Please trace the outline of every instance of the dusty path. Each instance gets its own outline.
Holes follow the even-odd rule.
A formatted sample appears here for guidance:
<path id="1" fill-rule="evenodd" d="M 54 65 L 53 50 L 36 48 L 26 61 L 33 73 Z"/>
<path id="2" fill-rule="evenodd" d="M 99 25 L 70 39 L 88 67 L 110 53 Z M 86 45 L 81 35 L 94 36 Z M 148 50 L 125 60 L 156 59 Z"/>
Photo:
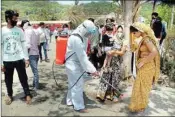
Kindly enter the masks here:
<path id="1" fill-rule="evenodd" d="M 128 87 L 125 92 L 126 96 L 127 96 L 123 102 L 115 104 L 108 101 L 104 104 L 100 104 L 95 98 L 95 95 L 98 84 L 99 79 L 93 79 L 87 78 L 86 84 L 84 88 L 85 90 L 85 95 L 84 95 L 86 106 L 90 112 L 85 114 L 81 114 L 74 111 L 72 108 L 65 105 L 65 101 L 67 85 L 67 78 L 64 70 L 64 66 L 55 66 L 55 72 L 56 78 L 59 84 L 59 87 L 57 87 L 53 78 L 52 73 L 52 64 L 55 57 L 55 41 L 50 44 L 51 49 L 48 53 L 51 60 L 50 64 L 45 62 L 39 63 L 39 70 L 41 89 L 37 93 L 32 91 L 32 93 L 34 96 L 33 100 L 32 105 L 29 106 L 24 103 L 21 98 L 23 97 L 23 91 L 16 73 L 16 71 L 14 75 L 14 81 L 13 85 L 14 93 L 14 97 L 15 101 L 9 106 L 4 104 L 4 100 L 6 92 L 6 87 L 4 81 L 4 74 L 2 77 L 2 116 L 69 116 L 107 116 L 113 116 L 126 115 L 130 115 L 126 109 L 128 104 L 131 93 L 132 87 Z M 147 110 L 145 111 L 144 115 L 159 115 L 163 116 L 164 115 L 168 116 L 175 115 L 175 89 L 168 88 L 164 87 L 160 87 L 159 86 L 160 90 L 152 91 L 149 106 Z M 29 79 L 29 84 L 33 84 L 32 83 L 33 76 L 30 68 L 27 68 L 27 72 Z"/>

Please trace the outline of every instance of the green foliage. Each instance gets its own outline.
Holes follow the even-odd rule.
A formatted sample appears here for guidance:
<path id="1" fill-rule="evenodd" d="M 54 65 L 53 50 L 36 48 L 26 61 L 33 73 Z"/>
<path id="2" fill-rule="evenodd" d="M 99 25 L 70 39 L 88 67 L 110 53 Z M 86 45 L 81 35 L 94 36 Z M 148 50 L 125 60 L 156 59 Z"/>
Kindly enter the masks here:
<path id="1" fill-rule="evenodd" d="M 1 10 L 2 15 L 2 19 L 3 23 L 5 21 L 4 16 L 4 14 L 5 10 L 9 9 L 16 10 L 19 12 L 21 18 L 24 19 L 29 18 L 31 20 L 42 20 L 40 21 L 49 20 L 57 20 L 61 18 L 60 16 L 65 16 L 61 14 L 63 13 L 61 12 L 65 12 L 65 8 L 67 8 L 67 6 L 63 6 L 57 3 L 58 2 L 41 1 L 10 1 L 2 1 L 2 12 Z"/>
<path id="2" fill-rule="evenodd" d="M 66 14 L 66 17 L 68 17 L 68 20 L 72 21 L 71 27 L 74 28 L 78 26 L 86 17 L 83 11 L 83 7 L 81 6 L 73 6 L 69 8 Z"/>
<path id="3" fill-rule="evenodd" d="M 156 6 L 156 10 L 155 10 L 159 15 L 162 19 L 163 20 L 167 22 L 168 23 L 168 27 L 169 26 L 171 18 L 172 9 L 172 5 L 167 5 L 169 4 L 160 3 L 162 4 L 157 4 Z M 143 4 L 141 9 L 140 13 L 143 17 L 147 19 L 146 22 L 148 24 L 149 24 L 151 20 L 151 16 L 153 7 L 153 3 L 148 2 L 148 3 Z"/>
<path id="4" fill-rule="evenodd" d="M 72 26 L 75 27 L 80 24 L 83 20 L 89 17 L 91 17 L 91 15 L 105 15 L 116 11 L 116 4 L 111 3 L 107 2 L 92 2 L 87 4 L 75 5 L 76 6 L 68 5 L 61 5 L 57 3 L 59 2 L 51 2 L 46 0 L 42 1 L 29 0 L 25 1 L 20 1 L 14 0 L 12 1 L 2 0 L 2 9 L 1 14 L 2 12 L 2 17 L 1 21 L 4 22 L 5 22 L 4 14 L 5 10 L 9 9 L 16 10 L 19 12 L 21 20 L 22 19 L 26 19 L 38 21 L 55 20 L 68 20 L 72 21 Z"/>
<path id="5" fill-rule="evenodd" d="M 175 82 L 175 64 L 174 60 L 168 60 L 167 58 L 165 59 L 161 58 L 161 64 L 162 62 L 161 67 L 161 69 L 162 73 L 163 73 L 169 76 L 170 80 L 171 81 Z"/>
<path id="6" fill-rule="evenodd" d="M 167 24 L 169 24 L 171 17 L 172 10 L 172 6 L 170 6 L 166 4 L 161 4 L 157 6 L 157 12 L 158 12 L 160 17 L 165 21 L 169 23 Z"/>
<path id="7" fill-rule="evenodd" d="M 165 52 L 163 53 L 163 57 L 161 59 L 161 69 L 162 73 L 163 73 L 169 76 L 170 80 L 170 81 L 174 81 L 175 83 L 175 61 L 174 63 L 175 59 L 175 45 L 174 47 L 175 43 L 175 32 L 174 34 L 175 27 L 172 27 L 174 28 L 170 30 L 170 29 L 167 31 L 167 33 L 168 31 L 167 36 L 164 43 Z"/>
<path id="8" fill-rule="evenodd" d="M 114 4 L 109 2 L 92 2 L 88 4 L 84 4 L 83 7 L 84 5 L 84 13 L 87 15 L 106 15 L 112 12 L 116 12 L 115 11 L 117 7 L 118 6 Z"/>
<path id="9" fill-rule="evenodd" d="M 153 5 L 152 3 L 147 3 L 143 4 L 140 11 L 140 15 L 141 15 L 145 18 L 147 19 L 146 22 L 147 23 L 149 24 L 151 20 L 151 17 Z"/>

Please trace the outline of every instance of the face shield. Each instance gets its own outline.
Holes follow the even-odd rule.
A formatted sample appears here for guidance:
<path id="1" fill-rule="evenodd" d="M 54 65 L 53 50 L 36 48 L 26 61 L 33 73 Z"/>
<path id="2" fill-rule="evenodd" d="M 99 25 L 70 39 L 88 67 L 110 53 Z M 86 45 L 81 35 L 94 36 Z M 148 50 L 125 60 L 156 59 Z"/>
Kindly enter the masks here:
<path id="1" fill-rule="evenodd" d="M 73 34 L 78 34 L 85 40 L 89 39 L 93 39 L 94 35 L 96 35 L 96 28 L 95 24 L 91 21 L 90 20 L 86 20 L 76 28 L 72 33 Z"/>
<path id="2" fill-rule="evenodd" d="M 95 35 L 96 31 L 95 29 L 88 29 L 86 35 L 85 33 L 85 37 L 90 38 L 88 39 L 92 39 Z"/>
<path id="3" fill-rule="evenodd" d="M 84 36 L 88 38 L 89 39 L 93 39 L 93 38 L 95 35 L 97 31 L 97 29 L 93 22 L 89 21 L 86 22 L 86 21 L 82 24 L 83 26 L 86 30 L 86 32 Z"/>

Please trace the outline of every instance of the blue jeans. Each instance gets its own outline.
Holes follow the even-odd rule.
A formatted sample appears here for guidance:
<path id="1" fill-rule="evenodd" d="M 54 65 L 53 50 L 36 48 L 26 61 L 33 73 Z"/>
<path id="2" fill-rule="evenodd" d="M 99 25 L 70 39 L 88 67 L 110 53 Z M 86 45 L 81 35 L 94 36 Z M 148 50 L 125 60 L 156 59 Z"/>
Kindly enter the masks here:
<path id="1" fill-rule="evenodd" d="M 36 89 L 38 89 L 39 85 L 39 80 L 38 69 L 38 65 L 39 55 L 30 55 L 29 58 L 30 65 L 33 73 L 34 75 L 33 84 Z"/>
<path id="2" fill-rule="evenodd" d="M 42 59 L 42 47 L 43 47 L 45 58 L 46 59 L 48 59 L 47 54 L 47 47 L 46 49 L 47 45 L 47 42 L 42 42 L 44 43 L 40 43 L 39 48 L 39 53 L 41 61 Z"/>

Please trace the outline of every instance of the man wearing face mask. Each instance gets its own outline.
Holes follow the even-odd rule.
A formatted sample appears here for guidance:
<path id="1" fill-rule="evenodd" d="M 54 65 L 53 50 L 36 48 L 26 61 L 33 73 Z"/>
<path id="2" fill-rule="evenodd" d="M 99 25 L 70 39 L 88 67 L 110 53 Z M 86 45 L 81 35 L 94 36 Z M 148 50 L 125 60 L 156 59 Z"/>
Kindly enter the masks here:
<path id="1" fill-rule="evenodd" d="M 39 52 L 39 48 L 38 48 L 40 44 L 39 39 L 39 38 L 34 31 L 34 30 L 31 26 L 28 20 L 23 20 L 21 24 L 21 26 L 24 30 L 26 42 L 27 42 L 27 46 L 29 55 L 29 59 L 31 68 L 34 75 L 33 82 L 33 86 L 36 91 L 39 87 L 39 81 L 38 68 Z"/>
<path id="2" fill-rule="evenodd" d="M 159 14 L 155 12 L 153 13 L 152 14 L 152 23 L 151 28 L 153 29 L 155 37 L 158 39 L 159 42 L 161 38 L 162 26 L 161 18 L 157 15 Z"/>
<path id="3" fill-rule="evenodd" d="M 88 59 L 86 52 L 87 51 L 88 39 L 91 39 L 93 34 L 95 33 L 96 28 L 93 22 L 89 20 L 85 20 L 83 23 L 78 26 L 69 38 L 67 43 L 66 62 L 65 64 L 66 68 L 66 73 L 68 77 L 68 88 L 69 88 L 66 101 L 67 105 L 73 105 L 75 110 L 81 112 L 87 112 L 87 110 L 85 108 L 83 96 L 83 86 L 84 84 L 83 77 L 81 78 L 84 72 L 88 72 L 92 74 L 93 75 L 98 75 L 98 73 L 93 65 Z M 76 86 L 75 84 L 76 82 Z"/>
<path id="4" fill-rule="evenodd" d="M 14 69 L 16 68 L 18 75 L 26 97 L 26 103 L 29 104 L 31 103 L 31 95 L 30 93 L 27 79 L 28 79 L 25 68 L 28 67 L 29 63 L 28 52 L 27 53 L 26 43 L 22 29 L 16 27 L 17 21 L 19 14 L 16 12 L 12 10 L 8 10 L 6 11 L 5 12 L 5 19 L 7 23 L 7 26 L 3 27 L 2 30 L 2 39 L 1 43 L 2 47 L 2 59 L 0 60 L 4 61 L 2 63 L 1 70 L 4 72 L 5 76 L 5 82 L 7 89 L 8 96 L 7 97 L 5 101 L 6 104 L 9 105 L 12 103 L 13 99 L 13 91 L 12 87 L 13 83 L 13 77 Z"/>
<path id="5" fill-rule="evenodd" d="M 152 29 L 153 27 L 153 25 L 156 20 L 158 16 L 158 13 L 157 12 L 153 12 L 152 15 L 152 19 L 150 25 Z"/>

